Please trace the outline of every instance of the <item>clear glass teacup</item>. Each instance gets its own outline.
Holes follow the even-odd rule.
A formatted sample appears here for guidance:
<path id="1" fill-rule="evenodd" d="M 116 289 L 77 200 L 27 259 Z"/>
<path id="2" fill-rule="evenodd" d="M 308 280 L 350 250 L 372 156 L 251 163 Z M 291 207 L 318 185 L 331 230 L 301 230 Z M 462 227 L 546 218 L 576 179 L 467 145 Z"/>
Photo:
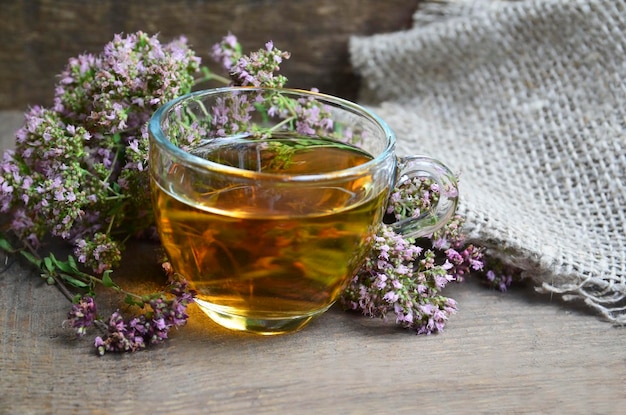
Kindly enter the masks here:
<path id="1" fill-rule="evenodd" d="M 279 334 L 298 330 L 333 304 L 366 258 L 385 211 L 391 189 L 400 182 L 417 176 L 431 178 L 442 190 L 437 206 L 418 217 L 393 224 L 400 232 L 414 236 L 429 234 L 447 222 L 455 212 L 457 188 L 454 175 L 440 162 L 424 156 L 396 157 L 395 137 L 388 125 L 371 111 L 352 102 L 311 91 L 238 87 L 229 87 L 196 92 L 175 99 L 156 111 L 149 123 L 151 187 L 154 211 L 161 241 L 175 270 L 190 282 L 197 293 L 196 302 L 210 318 L 226 328 L 263 334 Z"/>

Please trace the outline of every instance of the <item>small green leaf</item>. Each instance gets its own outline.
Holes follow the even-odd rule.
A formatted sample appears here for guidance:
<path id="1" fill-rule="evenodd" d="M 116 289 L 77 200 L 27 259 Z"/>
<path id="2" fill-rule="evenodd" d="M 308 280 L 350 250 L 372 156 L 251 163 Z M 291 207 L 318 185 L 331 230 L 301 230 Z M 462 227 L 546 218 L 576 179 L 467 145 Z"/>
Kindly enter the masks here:
<path id="1" fill-rule="evenodd" d="M 30 253 L 26 251 L 20 251 L 21 254 L 30 262 L 38 267 L 41 267 L 41 260 L 37 259 L 35 256 Z"/>
<path id="2" fill-rule="evenodd" d="M 70 275 L 64 274 L 61 275 L 62 279 L 71 285 L 77 288 L 84 288 L 88 287 L 88 284 L 83 281 L 76 278 Z"/>
<path id="3" fill-rule="evenodd" d="M 43 258 L 45 269 L 50 273 L 52 273 L 55 269 L 52 259 L 53 258 L 48 257 L 44 257 L 46 258 Z"/>
<path id="4" fill-rule="evenodd" d="M 0 249 L 10 252 L 11 252 L 14 250 L 13 248 L 8 241 L 4 238 L 0 237 Z"/>
<path id="5" fill-rule="evenodd" d="M 146 294 L 142 295 L 142 301 L 147 303 L 160 297 L 162 297 L 162 294 L 160 293 L 152 293 L 150 294 Z"/>
<path id="6" fill-rule="evenodd" d="M 63 261 L 58 260 L 52 253 L 50 256 L 53 263 L 58 269 L 64 272 L 68 273 L 72 273 L 74 270 L 70 267 L 68 263 Z"/>
<path id="7" fill-rule="evenodd" d="M 74 257 L 70 255 L 68 255 L 67 263 L 69 267 L 70 267 L 72 271 L 76 272 L 80 271 L 78 269 L 78 266 Z"/>
<path id="8" fill-rule="evenodd" d="M 114 288 L 118 289 L 119 287 L 113 281 L 110 276 L 111 272 L 110 270 L 106 271 L 105 271 L 102 277 L 102 283 L 105 287 L 110 288 Z"/>
<path id="9" fill-rule="evenodd" d="M 128 294 L 125 298 L 124 300 L 126 304 L 128 304 L 132 306 L 136 306 L 140 308 L 142 308 L 146 305 L 145 304 L 143 301 L 137 300 L 132 296 Z"/>

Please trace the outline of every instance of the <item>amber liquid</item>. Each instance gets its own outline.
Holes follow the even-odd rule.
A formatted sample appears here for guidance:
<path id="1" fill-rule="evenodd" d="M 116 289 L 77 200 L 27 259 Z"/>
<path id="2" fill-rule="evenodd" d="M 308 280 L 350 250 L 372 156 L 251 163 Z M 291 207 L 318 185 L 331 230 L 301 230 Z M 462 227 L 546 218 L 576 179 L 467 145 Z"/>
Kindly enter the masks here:
<path id="1" fill-rule="evenodd" d="M 175 269 L 191 282 L 197 293 L 197 303 L 213 319 L 230 328 L 271 334 L 289 331 L 300 326 L 286 324 L 291 318 L 297 323 L 327 309 L 336 299 L 361 264 L 368 249 L 368 239 L 380 222 L 387 194 L 387 188 L 373 191 L 372 177 L 367 175 L 348 180 L 336 186 L 297 187 L 288 191 L 235 186 L 225 191 L 218 189 L 213 193 L 179 196 L 153 183 L 153 191 L 157 224 L 163 244 Z M 373 159 L 370 155 L 351 147 L 326 140 L 308 141 L 284 139 L 278 143 L 274 138 L 272 143 L 246 140 L 234 144 L 214 145 L 197 153 L 211 160 L 259 171 L 281 174 L 310 174 L 330 172 L 359 165 Z"/>

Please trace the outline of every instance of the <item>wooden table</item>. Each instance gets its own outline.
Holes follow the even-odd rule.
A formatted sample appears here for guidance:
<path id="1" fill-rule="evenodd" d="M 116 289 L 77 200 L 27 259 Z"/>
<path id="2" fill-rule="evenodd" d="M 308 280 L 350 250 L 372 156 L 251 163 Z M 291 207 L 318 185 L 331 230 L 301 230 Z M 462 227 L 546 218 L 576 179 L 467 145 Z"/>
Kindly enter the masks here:
<path id="1" fill-rule="evenodd" d="M 583 308 L 535 293 L 531 287 L 518 287 L 505 294 L 488 290 L 474 281 L 451 286 L 446 293 L 459 302 L 460 313 L 452 317 L 443 334 L 419 337 L 392 325 L 333 308 L 302 331 L 292 335 L 265 337 L 228 332 L 211 322 L 192 305 L 190 322 L 165 344 L 146 352 L 96 357 L 89 340 L 76 340 L 71 330 L 60 327 L 70 305 L 55 287 L 46 286 L 36 274 L 16 263 L 0 276 L 0 414 L 392 414 L 622 414 L 626 412 L 626 330 L 603 322 Z M 148 279 L 155 271 L 150 247 L 133 246 L 128 257 L 133 258 L 118 274 Z M 13 132 L 22 120 L 19 113 L 0 113 L 0 149 L 10 147 Z"/>

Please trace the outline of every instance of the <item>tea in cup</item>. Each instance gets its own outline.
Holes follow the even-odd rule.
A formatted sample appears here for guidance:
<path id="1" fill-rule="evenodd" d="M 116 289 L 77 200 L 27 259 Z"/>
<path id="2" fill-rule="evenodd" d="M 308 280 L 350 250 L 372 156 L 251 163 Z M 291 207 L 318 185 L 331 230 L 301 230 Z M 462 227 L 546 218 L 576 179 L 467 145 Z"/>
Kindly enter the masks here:
<path id="1" fill-rule="evenodd" d="M 333 304 L 362 265 L 371 248 L 372 240 L 382 221 L 390 192 L 400 181 L 424 175 L 451 192 L 442 192 L 437 205 L 423 217 L 406 219 L 395 224 L 399 231 L 413 236 L 431 233 L 449 220 L 456 209 L 456 184 L 454 176 L 442 163 L 427 157 L 396 157 L 395 137 L 388 125 L 371 111 L 352 102 L 311 91 L 246 87 L 229 87 L 195 92 L 175 99 L 158 110 L 149 122 L 151 187 L 154 212 L 161 241 L 174 269 L 186 279 L 197 293 L 195 302 L 214 321 L 227 328 L 263 334 L 279 334 L 298 330 Z"/>

